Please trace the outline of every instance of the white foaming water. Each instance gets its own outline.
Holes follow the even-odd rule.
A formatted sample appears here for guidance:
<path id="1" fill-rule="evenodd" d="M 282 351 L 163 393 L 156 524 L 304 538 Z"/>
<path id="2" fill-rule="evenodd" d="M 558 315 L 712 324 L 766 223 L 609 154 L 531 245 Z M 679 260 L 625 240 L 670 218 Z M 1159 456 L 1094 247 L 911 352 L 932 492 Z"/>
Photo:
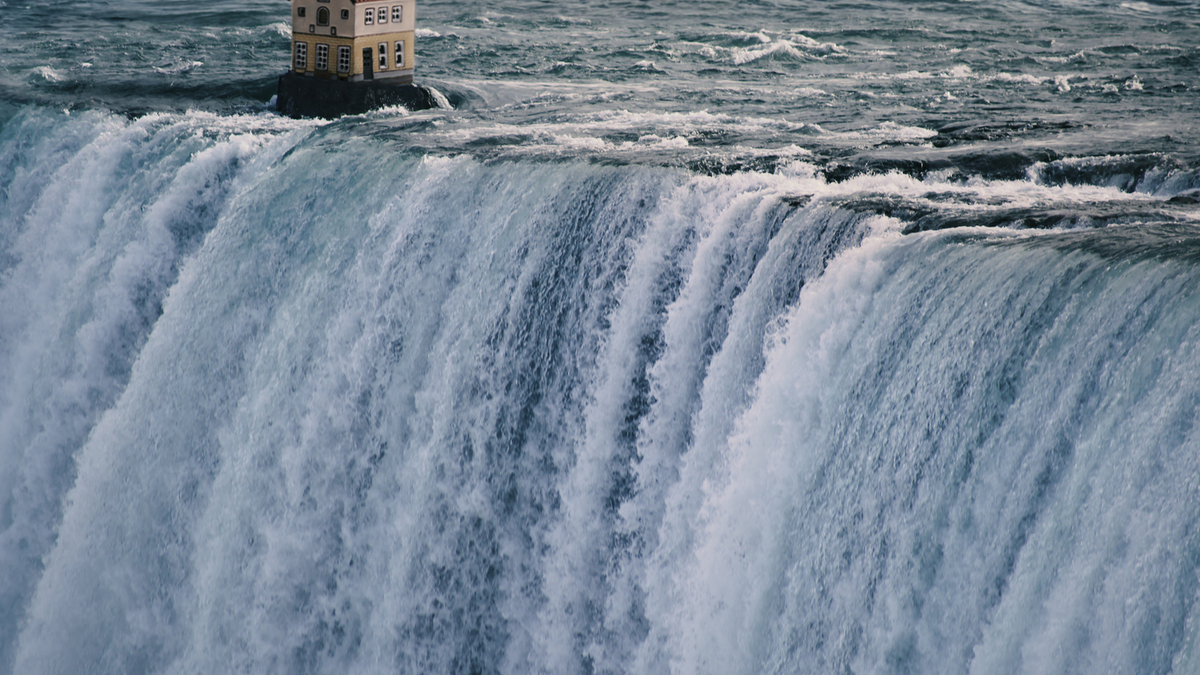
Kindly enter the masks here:
<path id="1" fill-rule="evenodd" d="M 755 402 L 730 440 L 729 479 L 710 496 L 704 537 L 687 578 L 697 579 L 681 602 L 680 670 L 726 672 L 851 669 L 872 672 L 1087 672 L 1099 667 L 1122 672 L 1164 672 L 1187 665 L 1162 641 L 1195 633 L 1189 617 L 1198 592 L 1195 578 L 1197 483 L 1197 385 L 1191 380 L 1199 352 L 1194 268 L 1152 261 L 1113 262 L 1056 247 L 1056 235 L 977 246 L 984 233 L 955 233 L 901 242 L 893 236 L 876 239 L 835 263 L 823 279 L 806 291 L 771 349 Z M 1124 608 L 1131 598 L 1147 599 L 1154 610 Z"/>
<path id="2" fill-rule="evenodd" d="M 267 117 L 58 115 L 30 110 L 4 128 L 1 273 L 0 548 L 0 670 L 23 673 L 442 672 L 1187 672 L 1194 670 L 1200 505 L 1197 426 L 1200 325 L 1195 232 L 1181 221 L 1039 233 L 965 227 L 905 235 L 908 212 L 989 220 L 1014 210 L 1096 213 L 1119 207 L 1171 214 L 1168 198 L 1191 188 L 1192 173 L 1138 169 L 1138 157 L 1039 163 L 1025 182 L 877 174 L 828 183 L 813 165 L 793 160 L 775 172 L 701 176 L 678 168 L 625 166 L 583 146 L 572 158 L 497 160 L 400 150 L 361 128 L 389 130 L 371 115 L 322 126 Z M 547 138 L 634 131 L 643 147 L 724 126 L 788 124 L 766 118 L 615 112 L 543 126 Z M 922 137 L 920 128 L 880 125 L 882 134 Z"/>
<path id="3" fill-rule="evenodd" d="M 215 116 L 181 118 L 150 116 L 129 124 L 104 115 L 86 114 L 52 130 L 34 115 L 23 125 L 35 134 L 23 153 L 5 156 L 5 166 L 13 167 L 5 213 L 5 257 L 12 260 L 0 289 L 0 334 L 7 347 L 0 375 L 4 396 L 0 419 L 0 525 L 0 566 L 6 571 L 0 590 L 5 607 L 23 607 L 55 538 L 63 498 L 75 475 L 74 457 L 99 417 L 118 397 L 184 259 L 195 249 L 253 159 L 274 142 L 274 135 L 260 133 L 278 120 L 230 120 L 213 136 L 205 137 L 200 130 L 217 131 Z M 0 625 L 10 637 L 20 613 L 15 611 L 0 615 Z M 0 662 L 11 662 L 11 637 L 0 646 Z M 130 167 L 152 164 L 152 172 L 130 171 Z"/>

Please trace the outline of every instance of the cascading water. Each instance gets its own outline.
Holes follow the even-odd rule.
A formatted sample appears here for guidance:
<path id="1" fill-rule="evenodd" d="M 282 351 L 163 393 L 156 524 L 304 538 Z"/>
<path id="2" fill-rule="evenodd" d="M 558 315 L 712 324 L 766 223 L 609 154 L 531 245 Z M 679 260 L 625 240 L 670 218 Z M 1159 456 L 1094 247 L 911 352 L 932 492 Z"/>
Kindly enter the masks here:
<path id="1" fill-rule="evenodd" d="M 830 182 L 802 161 L 772 171 L 703 176 L 676 169 L 526 158 L 479 159 L 395 153 L 369 136 L 260 116 L 159 115 L 128 121 L 98 112 L 64 118 L 30 110 L 5 127 L 2 377 L 0 655 L 11 672 L 498 672 L 972 672 L 1190 672 L 1199 666 L 1195 604 L 1200 564 L 1200 232 L 1169 199 L 1192 187 L 1191 174 L 1166 171 L 1141 181 L 1158 195 L 1061 181 L 965 183 L 892 174 Z M 912 233 L 914 225 L 1025 209 L 1046 214 L 1068 204 L 1158 211 L 1158 222 L 1043 231 L 963 227 Z"/>
<path id="2" fill-rule="evenodd" d="M 339 674 L 1134 673 L 1200 673 L 1200 69 L 1200 3 L 1175 0 L 952 3 L 767 1 L 730 4 L 419 1 L 417 81 L 436 90 L 441 108 L 418 113 L 392 108 L 332 121 L 282 119 L 268 102 L 290 51 L 287 3 L 269 0 L 0 3 L 0 674 Z"/>

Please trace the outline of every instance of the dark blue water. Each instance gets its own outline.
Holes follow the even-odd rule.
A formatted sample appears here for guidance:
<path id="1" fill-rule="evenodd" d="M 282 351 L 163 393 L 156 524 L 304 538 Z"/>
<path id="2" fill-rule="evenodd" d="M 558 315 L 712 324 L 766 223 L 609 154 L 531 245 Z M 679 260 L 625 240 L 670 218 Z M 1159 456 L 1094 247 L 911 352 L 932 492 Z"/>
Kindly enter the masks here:
<path id="1" fill-rule="evenodd" d="M 690 3 L 421 3 L 416 77 L 442 94 L 443 108 L 413 114 L 397 107 L 329 122 L 280 118 L 270 102 L 290 49 L 285 2 L 0 2 L 0 673 L 1200 673 L 1200 6 L 1195 3 Z"/>

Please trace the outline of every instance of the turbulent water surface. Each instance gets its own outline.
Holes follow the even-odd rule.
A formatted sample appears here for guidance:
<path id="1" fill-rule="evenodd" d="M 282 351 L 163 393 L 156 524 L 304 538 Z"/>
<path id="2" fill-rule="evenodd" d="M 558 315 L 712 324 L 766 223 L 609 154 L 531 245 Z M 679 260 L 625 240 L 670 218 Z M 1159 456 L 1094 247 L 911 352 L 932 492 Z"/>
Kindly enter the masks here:
<path id="1" fill-rule="evenodd" d="M 414 114 L 396 107 L 328 122 L 278 117 L 270 100 L 288 58 L 288 4 L 280 0 L 0 1 L 0 673 L 976 673 L 1200 673 L 1200 6 L 1194 2 L 634 2 L 420 2 L 416 77 L 439 92 L 443 107 Z"/>

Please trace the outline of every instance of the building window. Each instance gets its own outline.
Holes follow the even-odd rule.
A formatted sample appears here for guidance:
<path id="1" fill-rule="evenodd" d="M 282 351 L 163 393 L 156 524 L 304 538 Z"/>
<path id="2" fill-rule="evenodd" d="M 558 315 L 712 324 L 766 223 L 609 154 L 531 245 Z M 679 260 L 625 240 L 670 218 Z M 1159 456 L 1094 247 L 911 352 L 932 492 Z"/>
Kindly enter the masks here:
<path id="1" fill-rule="evenodd" d="M 317 44 L 316 47 L 315 66 L 315 70 L 322 71 L 328 71 L 329 46 L 325 44 Z"/>
<path id="2" fill-rule="evenodd" d="M 393 22 L 401 22 L 403 17 L 403 6 L 398 5 L 391 8 L 391 16 Z"/>
<path id="3" fill-rule="evenodd" d="M 393 62 L 396 68 L 400 68 L 404 67 L 405 61 L 405 41 L 396 41 L 395 44 L 394 60 Z"/>
<path id="4" fill-rule="evenodd" d="M 379 24 L 387 23 L 387 18 L 388 16 L 387 11 L 387 7 L 379 7 L 377 15 L 377 20 Z"/>
<path id="5" fill-rule="evenodd" d="M 340 73 L 349 73 L 351 66 L 351 47 L 342 45 L 338 47 L 337 62 L 337 68 Z"/>
<path id="6" fill-rule="evenodd" d="M 329 9 L 324 7 L 320 7 L 322 8 L 318 8 L 317 15 L 317 25 L 324 26 L 328 26 L 330 18 Z"/>
<path id="7" fill-rule="evenodd" d="M 297 16 L 300 17 L 305 17 L 306 15 L 306 8 L 302 6 L 301 6 L 297 8 Z"/>
<path id="8" fill-rule="evenodd" d="M 364 9 L 364 25 L 372 25 L 374 22 L 374 9 Z"/>
<path id="9" fill-rule="evenodd" d="M 350 18 L 350 14 L 348 9 L 342 9 L 341 12 L 341 19 L 343 20 L 347 20 Z"/>
<path id="10" fill-rule="evenodd" d="M 297 71 L 304 71 L 307 67 L 307 43 L 298 41 L 295 44 L 294 64 Z"/>
<path id="11" fill-rule="evenodd" d="M 335 26 L 331 26 L 330 29 L 330 35 L 332 36 L 336 36 L 337 34 L 337 27 Z"/>
<path id="12" fill-rule="evenodd" d="M 387 54 L 388 52 L 386 43 L 380 43 L 378 46 L 378 66 L 379 70 L 386 70 L 388 66 L 387 61 Z"/>
<path id="13" fill-rule="evenodd" d="M 309 27 L 309 33 L 315 33 L 315 28 L 316 28 L 315 24 L 310 24 Z"/>

